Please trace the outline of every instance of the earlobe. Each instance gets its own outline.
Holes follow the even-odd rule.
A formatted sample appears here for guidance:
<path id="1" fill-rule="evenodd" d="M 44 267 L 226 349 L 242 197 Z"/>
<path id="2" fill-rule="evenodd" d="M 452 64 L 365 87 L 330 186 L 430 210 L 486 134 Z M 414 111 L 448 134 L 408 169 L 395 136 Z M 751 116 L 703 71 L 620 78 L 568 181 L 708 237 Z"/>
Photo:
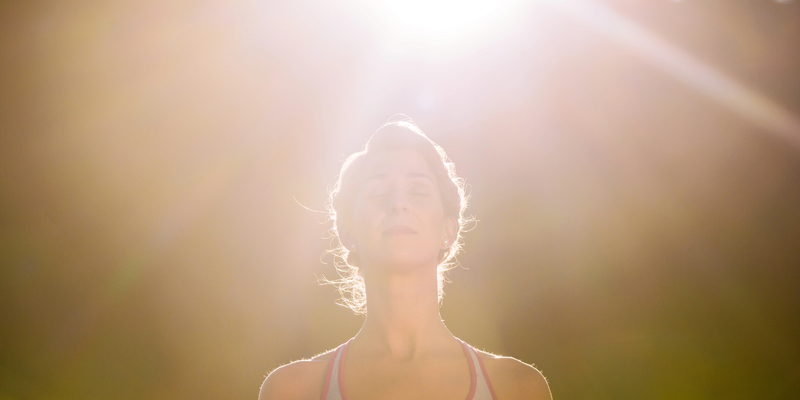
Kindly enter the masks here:
<path id="1" fill-rule="evenodd" d="M 349 230 L 344 227 L 340 227 L 338 230 L 338 234 L 341 245 L 350 251 L 357 251 L 357 246 L 356 242 L 350 233 Z"/>
<path id="2" fill-rule="evenodd" d="M 445 220 L 444 229 L 444 236 L 442 249 L 447 249 L 451 247 L 454 243 L 456 239 L 457 233 L 457 222 L 454 218 L 450 217 Z"/>

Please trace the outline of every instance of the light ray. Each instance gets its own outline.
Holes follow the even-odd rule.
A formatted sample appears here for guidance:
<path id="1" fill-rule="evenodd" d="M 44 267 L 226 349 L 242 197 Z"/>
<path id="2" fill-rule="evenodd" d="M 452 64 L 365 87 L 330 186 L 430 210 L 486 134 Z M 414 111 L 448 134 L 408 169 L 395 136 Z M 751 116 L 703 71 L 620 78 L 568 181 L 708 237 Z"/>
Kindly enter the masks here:
<path id="1" fill-rule="evenodd" d="M 356 12 L 363 15 L 364 20 L 368 21 L 378 36 L 385 38 L 392 48 L 416 54 L 430 52 L 441 58 L 465 53 L 508 34 L 520 26 L 525 9 L 532 5 L 520 0 L 399 0 L 357 0 L 352 3 Z"/>
<path id="2" fill-rule="evenodd" d="M 631 49 L 658 68 L 670 74 L 725 106 L 745 119 L 799 148 L 800 148 L 800 119 L 776 102 L 730 77 L 679 48 L 606 6 L 589 0 L 576 0 L 556 3 L 558 7 L 574 18 L 590 26 Z"/>

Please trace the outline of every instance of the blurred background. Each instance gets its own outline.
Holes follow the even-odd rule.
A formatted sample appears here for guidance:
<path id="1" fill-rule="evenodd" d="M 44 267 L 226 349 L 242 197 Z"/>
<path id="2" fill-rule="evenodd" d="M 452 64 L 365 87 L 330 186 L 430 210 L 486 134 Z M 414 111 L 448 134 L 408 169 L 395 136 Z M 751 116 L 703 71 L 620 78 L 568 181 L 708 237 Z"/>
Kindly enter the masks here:
<path id="1" fill-rule="evenodd" d="M 800 3 L 786 0 L 438 1 L 343 0 L 129 1 L 3 1 L 0 14 L 0 399 L 256 399 L 264 376 L 282 364 L 330 349 L 356 334 L 362 319 L 336 303 L 335 288 L 316 284 L 319 277 L 334 277 L 325 215 L 304 209 L 322 210 L 343 158 L 360 148 L 372 132 L 395 113 L 405 113 L 446 150 L 469 185 L 477 227 L 467 234 L 460 268 L 452 271 L 441 314 L 454 334 L 477 347 L 535 364 L 549 380 L 555 399 L 800 399 Z"/>

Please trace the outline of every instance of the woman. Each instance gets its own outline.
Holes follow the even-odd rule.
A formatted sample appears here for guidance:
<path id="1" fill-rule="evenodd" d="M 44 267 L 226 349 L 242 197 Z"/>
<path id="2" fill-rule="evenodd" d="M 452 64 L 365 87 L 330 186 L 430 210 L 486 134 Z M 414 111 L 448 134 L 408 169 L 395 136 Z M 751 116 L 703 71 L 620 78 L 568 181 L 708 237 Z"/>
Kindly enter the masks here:
<path id="1" fill-rule="evenodd" d="M 356 312 L 366 314 L 363 326 L 356 336 L 341 346 L 311 359 L 294 362 L 272 371 L 261 387 L 260 399 L 358 400 L 365 399 L 414 399 L 459 400 L 552 399 L 547 383 L 538 370 L 513 358 L 501 357 L 476 350 L 451 334 L 442 321 L 439 312 L 444 272 L 459 249 L 466 205 L 462 181 L 442 149 L 428 138 L 410 121 L 387 123 L 375 133 L 362 152 L 351 155 L 344 164 L 330 199 L 329 207 L 340 246 L 334 252 L 342 261 L 338 266 L 343 278 L 336 282 L 346 304 Z"/>

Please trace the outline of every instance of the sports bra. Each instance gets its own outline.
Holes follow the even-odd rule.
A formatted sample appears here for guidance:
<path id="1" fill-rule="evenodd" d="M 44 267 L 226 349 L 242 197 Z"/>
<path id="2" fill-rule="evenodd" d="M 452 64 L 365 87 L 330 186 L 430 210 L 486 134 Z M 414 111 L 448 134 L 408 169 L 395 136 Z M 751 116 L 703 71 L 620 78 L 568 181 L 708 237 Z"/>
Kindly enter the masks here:
<path id="1" fill-rule="evenodd" d="M 466 356 L 467 355 L 471 378 L 470 390 L 467 396 L 466 400 L 495 400 L 497 399 L 482 360 L 474 349 L 459 339 L 459 341 Z M 344 387 L 343 372 L 344 363 L 349 344 L 351 340 L 341 345 L 335 350 L 334 354 L 329 363 L 327 371 L 325 384 L 321 398 L 321 400 L 348 400 Z M 476 368 L 476 364 L 481 368 Z"/>

